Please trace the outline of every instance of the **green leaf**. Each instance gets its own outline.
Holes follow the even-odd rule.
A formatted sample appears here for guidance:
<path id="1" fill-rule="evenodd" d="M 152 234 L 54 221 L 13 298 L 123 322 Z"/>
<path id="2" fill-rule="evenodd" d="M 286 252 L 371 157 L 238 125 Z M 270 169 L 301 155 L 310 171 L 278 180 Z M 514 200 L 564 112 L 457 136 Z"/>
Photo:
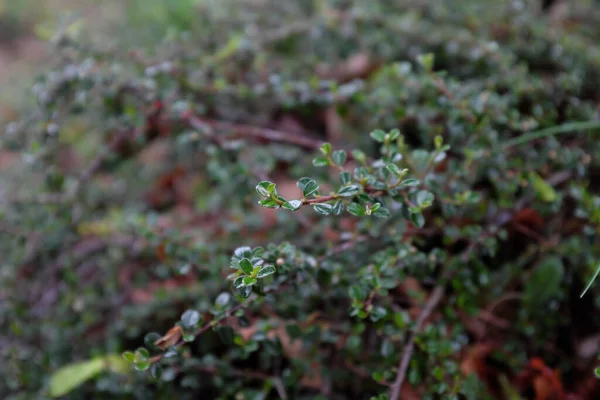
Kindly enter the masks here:
<path id="1" fill-rule="evenodd" d="M 425 223 L 425 219 L 422 213 L 411 213 L 410 215 L 410 219 L 413 224 L 418 228 L 422 228 L 423 227 Z"/>
<path id="2" fill-rule="evenodd" d="M 332 147 L 330 143 L 323 143 L 320 148 L 320 150 L 323 154 L 327 156 L 331 154 L 332 150 Z"/>
<path id="3" fill-rule="evenodd" d="M 366 298 L 366 294 L 362 287 L 358 285 L 352 285 L 354 286 L 350 286 L 348 290 L 350 298 L 355 302 L 359 302 L 365 299 Z"/>
<path id="4" fill-rule="evenodd" d="M 280 204 L 274 200 L 273 200 L 269 198 L 259 201 L 259 203 L 262 207 L 276 209 L 280 207 Z"/>
<path id="5" fill-rule="evenodd" d="M 239 287 L 238 291 L 240 295 L 244 298 L 249 298 L 252 293 L 252 287 L 250 286 L 244 286 L 240 288 Z"/>
<path id="6" fill-rule="evenodd" d="M 345 206 L 344 208 L 344 203 L 340 200 L 338 200 L 333 206 L 333 214 L 336 215 L 340 215 L 343 213 Z"/>
<path id="7" fill-rule="evenodd" d="M 336 165 L 341 166 L 346 162 L 347 156 L 346 152 L 343 150 L 338 150 L 333 152 L 332 157 L 333 160 Z"/>
<path id="8" fill-rule="evenodd" d="M 366 158 L 365 153 L 359 150 L 353 150 L 352 153 L 353 158 L 360 163 L 364 164 L 366 162 Z"/>
<path id="9" fill-rule="evenodd" d="M 432 53 L 425 53 L 427 54 L 422 54 L 418 56 L 417 57 L 417 61 L 422 67 L 428 71 L 430 71 L 433 69 L 434 61 L 434 54 Z"/>
<path id="10" fill-rule="evenodd" d="M 535 172 L 531 171 L 529 174 L 529 179 L 535 191 L 539 198 L 546 202 L 552 202 L 556 200 L 557 196 L 556 192 L 553 187 L 549 184 Z"/>
<path id="11" fill-rule="evenodd" d="M 288 210 L 295 211 L 301 208 L 302 204 L 302 201 L 300 200 L 289 200 L 281 205 L 281 207 Z"/>
<path id="12" fill-rule="evenodd" d="M 257 279 L 252 277 L 244 277 L 244 279 L 243 281 L 245 286 L 248 287 L 249 287 L 257 283 Z"/>
<path id="13" fill-rule="evenodd" d="M 353 202 L 349 204 L 348 208 L 348 212 L 356 216 L 363 216 L 367 213 L 366 212 L 365 208 L 361 205 Z"/>
<path id="14" fill-rule="evenodd" d="M 379 207 L 377 210 L 373 211 L 372 215 L 379 218 L 389 218 L 391 217 L 391 213 L 390 212 L 387 208 L 383 207 Z"/>
<path id="15" fill-rule="evenodd" d="M 433 204 L 434 199 L 434 195 L 431 192 L 423 190 L 418 192 L 416 198 L 417 203 L 421 209 L 423 209 L 429 207 Z"/>
<path id="16" fill-rule="evenodd" d="M 137 349 L 135 353 L 135 360 L 133 361 L 138 362 L 147 361 L 150 356 L 148 350 L 142 347 L 141 347 Z"/>
<path id="17" fill-rule="evenodd" d="M 560 290 L 564 274 L 564 267 L 561 259 L 556 256 L 549 256 L 544 259 L 533 271 L 525 287 L 525 298 L 529 304 L 535 307 L 546 302 L 556 295 Z"/>
<path id="18" fill-rule="evenodd" d="M 350 173 L 348 172 L 341 172 L 340 175 L 340 180 L 343 185 L 346 185 L 350 183 L 352 179 L 352 177 Z"/>
<path id="19" fill-rule="evenodd" d="M 324 203 L 318 203 L 313 205 L 313 208 L 318 214 L 323 215 L 328 215 L 332 213 L 333 207 L 332 205 Z"/>
<path id="20" fill-rule="evenodd" d="M 154 344 L 157 340 L 161 338 L 161 337 L 162 336 L 155 332 L 149 332 L 151 333 L 147 333 L 144 337 L 144 345 L 149 348 L 154 349 L 157 347 Z"/>
<path id="21" fill-rule="evenodd" d="M 327 158 L 323 157 L 315 157 L 312 162 L 314 166 L 319 167 L 329 166 L 329 161 Z"/>
<path id="22" fill-rule="evenodd" d="M 416 179 L 406 179 L 400 183 L 400 186 L 408 187 L 412 187 L 417 186 L 421 183 Z"/>
<path id="23" fill-rule="evenodd" d="M 249 275 L 251 274 L 253 270 L 253 266 L 250 260 L 246 258 L 243 258 L 243 259 L 239 261 L 238 265 L 241 270 L 246 274 Z"/>
<path id="24" fill-rule="evenodd" d="M 401 178 L 407 174 L 409 172 L 408 169 L 403 169 L 401 170 L 397 165 L 393 164 L 387 164 L 386 167 L 389 171 L 399 178 Z"/>
<path id="25" fill-rule="evenodd" d="M 59 369 L 50 377 L 49 386 L 49 393 L 51 397 L 59 397 L 64 396 L 84 383 L 108 369 L 109 370 L 120 373 L 127 373 L 130 367 L 128 360 L 121 359 L 121 356 L 115 354 L 96 358 L 87 361 L 79 362 L 67 365 Z"/>
<path id="26" fill-rule="evenodd" d="M 233 284 L 234 288 L 238 289 L 244 286 L 243 280 L 244 278 L 244 276 L 238 276 L 240 277 L 236 278 Z"/>
<path id="27" fill-rule="evenodd" d="M 368 170 L 364 167 L 359 167 L 354 169 L 354 175 L 355 179 L 360 180 L 366 178 L 368 175 Z"/>
<path id="28" fill-rule="evenodd" d="M 275 266 L 271 265 L 266 265 L 262 268 L 261 268 L 256 276 L 258 278 L 263 278 L 270 275 L 275 273 L 277 271 L 276 270 Z"/>
<path id="29" fill-rule="evenodd" d="M 387 339 L 383 341 L 381 348 L 381 354 L 383 357 L 387 357 L 391 356 L 394 352 L 394 346 L 392 341 Z"/>
<path id="30" fill-rule="evenodd" d="M 181 321 L 183 325 L 184 328 L 192 328 L 196 326 L 200 321 L 201 317 L 199 312 L 191 309 L 184 312 L 181 317 Z"/>
<path id="31" fill-rule="evenodd" d="M 241 259 L 242 258 L 248 258 L 251 256 L 252 250 L 250 247 L 246 246 L 242 246 L 235 249 L 234 254 L 237 257 Z"/>
<path id="32" fill-rule="evenodd" d="M 344 197 L 349 197 L 354 196 L 354 195 L 359 193 L 362 189 L 361 185 L 353 184 L 351 185 L 345 186 L 341 188 L 338 192 L 338 195 Z"/>
<path id="33" fill-rule="evenodd" d="M 230 293 L 226 292 L 221 292 L 217 297 L 215 301 L 216 305 L 221 308 L 225 308 L 231 301 L 231 297 Z"/>
<path id="34" fill-rule="evenodd" d="M 150 371 L 152 377 L 157 380 L 161 378 L 162 374 L 162 368 L 160 364 L 156 363 L 154 364 L 152 364 Z"/>
<path id="35" fill-rule="evenodd" d="M 135 357 L 134 353 L 130 351 L 127 351 L 123 353 L 122 356 L 124 359 L 131 363 L 133 362 Z"/>
<path id="36" fill-rule="evenodd" d="M 272 182 L 266 181 L 262 181 L 256 185 L 256 190 L 258 194 L 264 197 L 269 197 L 270 195 L 269 186 L 272 185 Z"/>
<path id="37" fill-rule="evenodd" d="M 392 129 L 389 133 L 390 141 L 391 141 L 397 140 L 401 133 L 398 129 Z"/>
<path id="38" fill-rule="evenodd" d="M 382 130 L 381 130 L 377 129 L 379 130 L 374 130 L 374 131 L 370 133 L 370 137 L 374 140 L 378 142 L 383 143 L 385 140 L 386 133 Z"/>
<path id="39" fill-rule="evenodd" d="M 596 367 L 594 371 L 597 378 L 600 378 L 600 367 Z"/>
<path id="40" fill-rule="evenodd" d="M 319 188 L 319 186 L 314 179 L 306 177 L 303 178 L 302 178 L 297 182 L 297 186 L 301 189 L 305 197 L 307 197 L 317 193 Z"/>

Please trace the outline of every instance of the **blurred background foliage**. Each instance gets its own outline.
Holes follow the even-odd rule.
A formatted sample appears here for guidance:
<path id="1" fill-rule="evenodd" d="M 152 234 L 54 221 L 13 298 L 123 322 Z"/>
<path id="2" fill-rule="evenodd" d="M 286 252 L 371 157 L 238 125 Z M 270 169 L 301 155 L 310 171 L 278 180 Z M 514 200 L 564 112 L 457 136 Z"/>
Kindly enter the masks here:
<path id="1" fill-rule="evenodd" d="M 0 159 L 1 226 L 0 389 L 3 398 L 24 399 L 63 395 L 73 398 L 370 398 L 389 391 L 409 332 L 435 287 L 446 288 L 442 303 L 428 321 L 409 366 L 403 398 L 591 399 L 600 397 L 594 371 L 599 350 L 598 287 L 578 298 L 599 263 L 600 196 L 598 188 L 600 144 L 595 134 L 573 126 L 568 135 L 550 136 L 514 147 L 509 140 L 535 130 L 598 119 L 600 99 L 600 16 L 596 2 L 583 0 L 567 2 L 511 1 L 326 0 L 304 1 L 250 0 L 0 1 L 1 120 L 5 122 Z M 254 187 L 262 179 L 276 181 L 282 195 L 297 196 L 296 180 L 308 175 L 331 187 L 338 184 L 337 174 L 314 168 L 311 160 L 322 140 L 378 158 L 378 147 L 368 135 L 375 129 L 401 128 L 407 151 L 400 163 L 426 159 L 440 134 L 451 147 L 446 160 L 426 175 L 437 200 L 421 229 L 405 222 L 398 211 L 386 222 L 351 217 L 318 217 L 310 212 L 273 212 L 259 209 Z M 243 302 L 225 279 L 233 250 L 245 246 L 266 246 L 265 256 L 282 267 L 265 288 L 267 295 L 170 358 L 151 374 L 131 371 L 117 354 L 143 346 L 156 353 L 155 340 L 167 332 L 187 309 L 197 310 L 205 320 L 217 314 L 221 293 L 231 293 L 230 305 Z M 265 128 L 287 134 L 285 141 L 265 138 Z"/>

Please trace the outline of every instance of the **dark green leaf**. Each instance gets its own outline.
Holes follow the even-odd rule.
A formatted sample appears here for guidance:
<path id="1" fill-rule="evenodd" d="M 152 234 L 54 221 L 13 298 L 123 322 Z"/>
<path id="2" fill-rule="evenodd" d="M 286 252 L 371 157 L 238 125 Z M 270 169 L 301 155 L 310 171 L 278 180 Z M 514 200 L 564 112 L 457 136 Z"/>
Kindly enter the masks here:
<path id="1" fill-rule="evenodd" d="M 425 219 L 422 213 L 411 213 L 410 215 L 410 219 L 414 225 L 418 228 L 422 228 L 423 227 L 425 223 Z"/>
<path id="2" fill-rule="evenodd" d="M 251 274 L 253 270 L 253 266 L 250 260 L 246 258 L 243 258 L 243 259 L 239 261 L 238 265 L 241 270 L 246 274 L 249 275 Z"/>
<path id="3" fill-rule="evenodd" d="M 350 203 L 348 207 L 348 212 L 356 216 L 364 216 L 366 212 L 364 207 L 362 205 L 352 202 L 354 203 Z"/>
<path id="4" fill-rule="evenodd" d="M 423 209 L 424 208 L 430 207 L 433 203 L 434 199 L 434 195 L 431 192 L 423 190 L 417 193 L 416 200 L 419 207 Z"/>
<path id="5" fill-rule="evenodd" d="M 343 213 L 345 206 L 344 208 L 344 203 L 340 200 L 339 200 L 334 204 L 333 209 L 333 214 L 336 215 L 340 215 Z"/>
<path id="6" fill-rule="evenodd" d="M 239 294 L 244 298 L 249 298 L 252 293 L 252 287 L 250 286 L 245 286 L 238 289 Z"/>
<path id="7" fill-rule="evenodd" d="M 223 342 L 224 344 L 229 345 L 233 344 L 234 334 L 234 332 L 232 328 L 228 326 L 222 326 L 215 328 L 215 329 L 218 335 Z"/>
<path id="8" fill-rule="evenodd" d="M 273 184 L 272 183 L 268 181 L 263 181 L 256 185 L 256 190 L 258 194 L 264 197 L 269 197 L 271 193 L 269 191 L 269 186 Z"/>
<path id="9" fill-rule="evenodd" d="M 545 258 L 533 271 L 529 279 L 525 288 L 525 298 L 528 303 L 535 307 L 540 304 L 544 304 L 558 293 L 561 287 L 564 274 L 564 267 L 561 259 L 556 256 L 551 256 Z"/>
<path id="10" fill-rule="evenodd" d="M 297 186 L 301 189 L 305 197 L 307 197 L 317 193 L 319 188 L 319 186 L 313 178 L 303 177 L 305 178 L 301 178 L 297 183 Z"/>
<path id="11" fill-rule="evenodd" d="M 150 370 L 151 376 L 155 379 L 160 379 L 162 375 L 162 367 L 157 363 L 153 363 Z"/>
<path id="12" fill-rule="evenodd" d="M 244 276 L 238 276 L 240 277 L 236 278 L 233 284 L 234 286 L 234 288 L 238 289 L 244 286 L 243 280 L 244 278 Z"/>
<path id="13" fill-rule="evenodd" d="M 379 130 L 374 130 L 374 131 L 370 133 L 370 137 L 375 141 L 383 143 L 385 139 L 386 133 L 382 130 L 377 129 Z"/>
<path id="14" fill-rule="evenodd" d="M 390 140 L 391 141 L 393 141 L 397 139 L 400 135 L 401 134 L 399 130 L 397 129 L 393 129 L 389 132 Z"/>
<path id="15" fill-rule="evenodd" d="M 200 321 L 201 317 L 199 312 L 195 310 L 187 310 L 182 314 L 181 319 L 184 328 L 188 328 L 187 329 L 195 327 Z"/>
<path id="16" fill-rule="evenodd" d="M 374 216 L 380 218 L 389 218 L 391 217 L 391 213 L 390 212 L 387 208 L 383 207 L 379 207 L 379 208 L 371 214 Z"/>
<path id="17" fill-rule="evenodd" d="M 318 214 L 323 215 L 328 215 L 332 213 L 333 208 L 334 207 L 329 204 L 323 203 L 318 203 L 313 205 L 313 208 Z"/>
<path id="18" fill-rule="evenodd" d="M 345 186 L 340 189 L 338 193 L 339 196 L 346 197 L 350 197 L 358 193 L 362 190 L 362 187 L 356 184 L 352 184 L 352 185 Z"/>
<path id="19" fill-rule="evenodd" d="M 288 210 L 295 211 L 301 208 L 302 204 L 302 201 L 300 200 L 289 200 L 281 205 L 281 207 Z"/>
<path id="20" fill-rule="evenodd" d="M 343 150 L 338 150 L 333 152 L 332 157 L 333 160 L 336 165 L 343 166 L 346 161 L 347 156 L 345 151 Z"/>
<path id="21" fill-rule="evenodd" d="M 406 175 L 408 172 L 408 170 L 407 169 L 403 169 L 401 170 L 397 165 L 393 164 L 387 164 L 386 166 L 387 170 L 388 170 L 396 176 L 398 177 L 402 177 Z"/>
<path id="22" fill-rule="evenodd" d="M 223 308 L 227 306 L 231 301 L 231 297 L 230 293 L 226 292 L 221 292 L 217 297 L 215 301 L 215 303 L 218 307 Z"/>
<path id="23" fill-rule="evenodd" d="M 244 247 L 238 247 L 234 252 L 235 256 L 241 259 L 242 258 L 247 257 L 245 258 L 250 258 L 252 249 L 251 248 L 247 246 L 242 246 Z"/>
<path id="24" fill-rule="evenodd" d="M 382 356 L 387 357 L 391 356 L 394 352 L 394 346 L 392 341 L 387 339 L 382 342 L 381 352 Z"/>
<path id="25" fill-rule="evenodd" d="M 262 207 L 276 209 L 280 207 L 280 204 L 274 200 L 273 200 L 269 198 L 259 201 L 259 203 Z"/>
<path id="26" fill-rule="evenodd" d="M 144 345 L 149 348 L 154 349 L 155 347 L 154 343 L 159 339 L 162 338 L 160 337 L 162 336 L 155 332 L 150 332 L 144 336 Z"/>
<path id="27" fill-rule="evenodd" d="M 259 278 L 263 278 L 270 275 L 275 273 L 277 271 L 276 270 L 275 266 L 271 265 L 266 265 L 260 269 L 256 277 Z"/>
<path id="28" fill-rule="evenodd" d="M 244 277 L 243 281 L 245 286 L 249 287 L 257 283 L 257 279 L 256 278 L 248 277 Z"/>
<path id="29" fill-rule="evenodd" d="M 312 162 L 314 166 L 319 167 L 329 166 L 329 161 L 327 158 L 323 157 L 315 157 Z"/>
<path id="30" fill-rule="evenodd" d="M 360 180 L 366 178 L 368 175 L 368 171 L 366 168 L 362 167 L 358 167 L 354 169 L 354 178 L 358 180 Z"/>
<path id="31" fill-rule="evenodd" d="M 340 180 L 344 186 L 351 182 L 352 178 L 351 174 L 348 172 L 341 172 L 340 175 Z"/>
<path id="32" fill-rule="evenodd" d="M 415 179 L 406 179 L 400 183 L 400 186 L 408 187 L 412 187 L 417 186 L 421 183 L 417 180 Z"/>

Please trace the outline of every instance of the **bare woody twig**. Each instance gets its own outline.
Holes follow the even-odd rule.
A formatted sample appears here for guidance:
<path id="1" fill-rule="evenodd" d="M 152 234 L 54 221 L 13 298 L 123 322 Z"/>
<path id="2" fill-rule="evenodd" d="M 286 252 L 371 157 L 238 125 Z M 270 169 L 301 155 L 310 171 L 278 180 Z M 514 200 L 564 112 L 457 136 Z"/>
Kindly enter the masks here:
<path id="1" fill-rule="evenodd" d="M 293 134 L 272 129 L 247 125 L 231 123 L 231 122 L 201 119 L 194 116 L 187 115 L 183 117 L 193 128 L 202 131 L 208 131 L 217 130 L 230 132 L 226 139 L 248 138 L 265 141 L 290 144 L 310 150 L 317 150 L 324 142 L 316 138 L 304 135 Z"/>
<path id="2" fill-rule="evenodd" d="M 414 350 L 415 342 L 417 336 L 420 332 L 426 319 L 430 316 L 441 300 L 445 291 L 444 286 L 437 286 L 432 292 L 420 313 L 417 319 L 413 330 L 404 349 L 398 369 L 397 375 L 390 391 L 390 400 L 395 400 L 399 399 L 400 391 L 406 375 L 411 357 Z"/>

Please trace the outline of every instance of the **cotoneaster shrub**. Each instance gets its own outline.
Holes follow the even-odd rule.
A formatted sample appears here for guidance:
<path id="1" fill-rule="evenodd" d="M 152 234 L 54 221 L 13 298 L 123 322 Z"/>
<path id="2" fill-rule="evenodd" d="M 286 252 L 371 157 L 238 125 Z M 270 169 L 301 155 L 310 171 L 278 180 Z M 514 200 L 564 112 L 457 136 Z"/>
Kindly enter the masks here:
<path id="1" fill-rule="evenodd" d="M 347 1 L 267 2 L 200 1 L 182 23 L 188 32 L 169 31 L 170 38 L 151 51 L 108 51 L 65 35 L 54 37 L 56 59 L 32 89 L 38 106 L 8 125 L 2 139 L 4 152 L 20 156 L 2 175 L 2 279 L 0 392 L 12 400 L 64 395 L 69 398 L 352 399 L 416 398 L 423 399 L 543 398 L 550 391 L 560 398 L 595 398 L 599 391 L 594 376 L 598 347 L 581 345 L 599 332 L 597 286 L 579 296 L 598 266 L 600 210 L 598 191 L 598 117 L 600 52 L 596 47 L 598 14 L 590 5 L 575 2 L 568 16 L 558 20 L 526 2 L 461 2 Z"/>

